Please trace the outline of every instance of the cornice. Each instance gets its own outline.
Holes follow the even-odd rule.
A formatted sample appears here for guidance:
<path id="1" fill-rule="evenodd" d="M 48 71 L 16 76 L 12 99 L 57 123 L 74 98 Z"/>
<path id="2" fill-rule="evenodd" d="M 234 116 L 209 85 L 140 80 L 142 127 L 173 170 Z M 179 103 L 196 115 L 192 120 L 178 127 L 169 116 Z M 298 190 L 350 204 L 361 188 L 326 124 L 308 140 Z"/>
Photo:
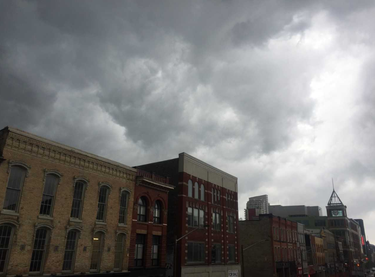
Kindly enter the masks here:
<path id="1" fill-rule="evenodd" d="M 44 159 L 56 162 L 85 170 L 116 177 L 128 180 L 135 181 L 136 173 L 136 169 L 121 164 L 89 153 L 62 145 L 27 133 L 26 134 L 20 133 L 24 131 L 10 129 L 6 142 L 5 148 L 24 153 Z"/>

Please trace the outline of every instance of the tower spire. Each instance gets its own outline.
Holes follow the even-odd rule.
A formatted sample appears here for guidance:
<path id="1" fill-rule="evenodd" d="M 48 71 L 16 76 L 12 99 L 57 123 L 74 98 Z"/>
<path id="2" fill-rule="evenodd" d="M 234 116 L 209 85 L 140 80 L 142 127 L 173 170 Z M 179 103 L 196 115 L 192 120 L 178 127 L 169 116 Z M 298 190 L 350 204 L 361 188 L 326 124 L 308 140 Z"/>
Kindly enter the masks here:
<path id="1" fill-rule="evenodd" d="M 335 206 L 344 205 L 343 203 L 336 192 L 334 186 L 333 178 L 332 177 L 332 182 L 333 190 L 330 198 L 328 202 L 328 206 Z"/>

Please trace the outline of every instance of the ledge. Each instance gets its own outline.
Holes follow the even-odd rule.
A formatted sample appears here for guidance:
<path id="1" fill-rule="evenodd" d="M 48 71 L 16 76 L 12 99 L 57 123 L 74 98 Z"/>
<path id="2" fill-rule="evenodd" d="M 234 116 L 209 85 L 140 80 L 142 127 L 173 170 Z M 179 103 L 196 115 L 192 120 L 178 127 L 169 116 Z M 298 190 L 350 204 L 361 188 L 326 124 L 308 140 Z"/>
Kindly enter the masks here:
<path id="1" fill-rule="evenodd" d="M 38 215 L 38 219 L 41 219 L 53 221 L 53 217 L 52 217 L 45 215 Z"/>
<path id="2" fill-rule="evenodd" d="M 1 212 L 1 214 L 14 216 L 19 217 L 19 213 L 14 211 L 10 210 L 3 209 Z"/>

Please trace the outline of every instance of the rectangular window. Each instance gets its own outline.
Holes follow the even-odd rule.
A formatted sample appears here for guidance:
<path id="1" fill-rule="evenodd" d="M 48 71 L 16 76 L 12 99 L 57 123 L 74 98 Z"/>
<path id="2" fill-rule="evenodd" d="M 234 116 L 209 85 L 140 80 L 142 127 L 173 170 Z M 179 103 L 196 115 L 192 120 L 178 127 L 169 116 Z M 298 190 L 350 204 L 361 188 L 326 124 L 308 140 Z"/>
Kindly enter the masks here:
<path id="1" fill-rule="evenodd" d="M 212 247 L 211 258 L 211 262 L 214 264 L 221 263 L 221 244 L 214 244 Z"/>
<path id="2" fill-rule="evenodd" d="M 46 175 L 46 176 L 43 194 L 40 210 L 40 214 L 43 215 L 52 216 L 52 209 L 54 201 L 54 199 L 57 187 L 59 181 L 59 177 L 55 175 L 51 174 Z"/>
<path id="3" fill-rule="evenodd" d="M 145 243 L 145 238 L 146 236 L 141 234 L 137 234 L 136 236 L 135 255 L 135 261 L 134 263 L 136 267 L 143 266 L 143 262 Z"/>
<path id="4" fill-rule="evenodd" d="M 127 222 L 127 212 L 129 196 L 129 192 L 125 191 L 124 190 L 121 194 L 120 203 L 119 219 L 119 223 L 124 224 L 128 223 Z"/>
<path id="5" fill-rule="evenodd" d="M 193 211 L 194 212 L 193 217 L 193 225 L 196 227 L 200 226 L 199 225 L 199 209 L 194 208 Z"/>
<path id="6" fill-rule="evenodd" d="M 228 262 L 235 262 L 235 246 L 233 245 L 228 245 Z"/>
<path id="7" fill-rule="evenodd" d="M 188 208 L 188 226 L 193 226 L 193 208 L 189 207 Z"/>
<path id="8" fill-rule="evenodd" d="M 152 244 L 151 255 L 151 265 L 154 266 L 158 266 L 160 263 L 159 258 L 160 244 L 160 240 L 161 242 L 160 236 L 153 236 Z"/>
<path id="9" fill-rule="evenodd" d="M 199 210 L 199 227 L 202 228 L 204 227 L 204 212 L 203 210 Z"/>
<path id="10" fill-rule="evenodd" d="M 125 234 L 118 234 L 117 239 L 115 245 L 115 253 L 114 268 L 116 271 L 120 271 L 122 269 L 123 265 L 124 256 L 125 244 L 125 238 L 126 238 Z"/>
<path id="11" fill-rule="evenodd" d="M 187 251 L 187 261 L 190 262 L 195 262 L 204 263 L 205 261 L 205 245 L 204 243 L 196 242 L 188 242 Z"/>
<path id="12" fill-rule="evenodd" d="M 97 218 L 95 218 L 99 221 L 105 221 L 106 210 L 108 193 L 109 192 L 109 188 L 105 186 L 102 186 L 99 191 L 98 207 L 97 214 Z"/>
<path id="13" fill-rule="evenodd" d="M 74 230 L 70 230 L 67 236 L 65 251 L 64 256 L 63 266 L 63 270 L 72 271 L 75 257 L 76 246 L 77 244 L 78 232 Z"/>
<path id="14" fill-rule="evenodd" d="M 22 167 L 18 166 L 12 166 L 10 172 L 10 174 L 7 187 L 3 208 L 7 210 L 12 210 L 17 212 L 19 207 L 19 202 L 21 193 L 21 189 L 23 185 L 26 174 L 26 169 Z"/>
<path id="15" fill-rule="evenodd" d="M 79 218 L 81 217 L 82 201 L 83 203 L 84 188 L 85 184 L 82 182 L 76 182 L 74 188 L 73 200 L 71 212 L 71 217 L 74 218 Z"/>
<path id="16" fill-rule="evenodd" d="M 48 242 L 49 236 L 49 230 L 45 228 L 40 228 L 36 231 L 35 236 L 34 245 L 32 255 L 29 271 L 32 272 L 39 272 L 43 271 L 44 261 L 45 259 Z"/>
<path id="17" fill-rule="evenodd" d="M 230 233 L 234 233 L 234 216 L 230 215 L 228 217 L 228 232 Z"/>
<path id="18" fill-rule="evenodd" d="M 219 212 L 213 212 L 212 214 L 213 228 L 214 230 L 219 231 L 221 230 L 221 221 L 220 216 L 221 216 Z"/>

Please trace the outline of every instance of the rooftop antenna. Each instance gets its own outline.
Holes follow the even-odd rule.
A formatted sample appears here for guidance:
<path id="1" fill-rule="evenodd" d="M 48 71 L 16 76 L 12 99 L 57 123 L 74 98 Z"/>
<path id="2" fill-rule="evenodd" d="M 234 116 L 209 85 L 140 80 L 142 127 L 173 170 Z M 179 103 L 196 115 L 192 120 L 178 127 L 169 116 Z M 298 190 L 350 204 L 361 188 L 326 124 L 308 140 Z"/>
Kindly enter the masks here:
<path id="1" fill-rule="evenodd" d="M 335 191 L 333 177 L 332 179 L 332 183 L 333 191 Z"/>

